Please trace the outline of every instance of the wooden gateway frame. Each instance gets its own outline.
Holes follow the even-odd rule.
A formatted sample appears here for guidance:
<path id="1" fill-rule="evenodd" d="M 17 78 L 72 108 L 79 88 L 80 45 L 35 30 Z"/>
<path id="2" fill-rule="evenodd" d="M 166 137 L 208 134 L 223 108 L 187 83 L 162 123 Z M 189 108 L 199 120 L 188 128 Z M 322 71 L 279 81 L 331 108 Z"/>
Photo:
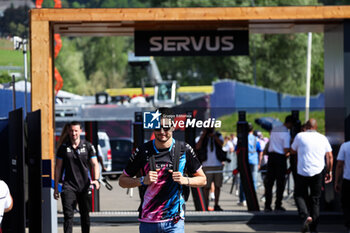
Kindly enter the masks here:
<path id="1" fill-rule="evenodd" d="M 325 32 L 325 55 L 329 49 L 326 44 L 330 40 L 334 40 L 343 47 L 332 49 L 342 56 L 345 52 L 344 47 L 341 42 L 348 38 L 346 34 L 347 21 L 350 17 L 350 6 L 304 6 L 302 7 L 234 7 L 212 8 L 160 8 L 106 9 L 33 9 L 30 13 L 30 33 L 32 96 L 32 111 L 41 109 L 42 143 L 42 159 L 54 161 L 54 79 L 53 75 L 54 65 L 54 46 L 53 33 L 59 33 L 63 36 L 112 36 L 125 35 L 132 36 L 135 30 L 141 29 L 146 30 L 214 30 L 237 29 L 248 29 L 250 33 L 274 33 Z M 339 58 L 336 53 L 329 59 L 325 58 L 325 79 L 330 82 L 325 81 L 326 105 L 330 103 L 327 96 L 334 96 L 339 99 L 339 94 L 344 103 L 340 103 L 340 108 L 349 105 L 345 99 L 344 89 L 348 85 L 345 79 L 345 69 L 347 61 L 344 55 Z M 341 117 L 342 121 L 347 117 L 346 113 Z M 339 92 L 336 87 L 343 91 Z M 336 80 L 340 80 L 340 85 Z M 332 88 L 327 90 L 328 86 Z M 344 131 L 344 123 L 342 126 Z"/>

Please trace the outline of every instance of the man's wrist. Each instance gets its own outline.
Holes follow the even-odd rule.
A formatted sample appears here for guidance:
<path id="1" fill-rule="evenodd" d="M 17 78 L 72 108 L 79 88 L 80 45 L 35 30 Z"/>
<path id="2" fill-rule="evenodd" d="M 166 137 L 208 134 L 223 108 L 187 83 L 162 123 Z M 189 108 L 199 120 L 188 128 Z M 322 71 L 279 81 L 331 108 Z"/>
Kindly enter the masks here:
<path id="1" fill-rule="evenodd" d="M 144 182 L 145 177 L 143 176 L 142 175 L 139 179 L 141 186 L 146 186 L 146 184 Z"/>
<path id="2" fill-rule="evenodd" d="M 98 181 L 96 182 L 100 183 L 100 180 L 99 179 L 95 179 L 92 181 Z"/>

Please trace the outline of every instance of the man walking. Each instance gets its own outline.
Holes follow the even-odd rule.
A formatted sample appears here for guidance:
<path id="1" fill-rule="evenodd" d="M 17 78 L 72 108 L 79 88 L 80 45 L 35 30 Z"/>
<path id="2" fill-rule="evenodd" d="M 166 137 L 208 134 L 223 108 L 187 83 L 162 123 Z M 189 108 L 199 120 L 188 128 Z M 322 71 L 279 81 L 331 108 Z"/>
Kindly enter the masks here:
<path id="1" fill-rule="evenodd" d="M 282 202 L 285 185 L 285 177 L 287 169 L 287 165 L 286 160 L 290 153 L 290 134 L 288 130 L 292 127 L 293 120 L 291 115 L 286 117 L 283 125 L 274 127 L 271 132 L 268 150 L 268 161 L 266 178 L 265 187 L 265 212 L 269 212 L 273 210 L 271 209 L 272 197 L 272 190 L 275 180 L 277 184 L 276 192 L 275 211 L 285 211 L 284 207 L 282 207 Z"/>
<path id="2" fill-rule="evenodd" d="M 292 153 L 297 153 L 297 169 L 296 182 L 294 192 L 294 196 L 298 209 L 299 215 L 303 222 L 302 228 L 302 232 L 306 232 L 309 228 L 311 232 L 317 232 L 317 227 L 319 220 L 319 202 L 321 194 L 323 171 L 325 167 L 325 156 L 326 158 L 326 170 L 325 183 L 328 183 L 332 181 L 332 174 L 333 160 L 332 149 L 327 138 L 323 135 L 317 132 L 317 123 L 315 119 L 310 119 L 306 124 L 306 131 L 298 133 L 292 144 Z"/>
<path id="3" fill-rule="evenodd" d="M 338 155 L 337 160 L 336 173 L 335 184 L 335 188 L 336 192 L 341 192 L 341 197 L 342 207 L 344 215 L 345 225 L 347 229 L 347 233 L 348 231 L 350 233 L 350 198 L 349 200 L 350 194 L 350 142 L 346 142 L 341 145 Z"/>
<path id="4" fill-rule="evenodd" d="M 215 200 L 214 211 L 220 211 L 224 210 L 219 206 L 220 191 L 222 186 L 223 180 L 223 173 L 222 175 L 224 161 L 228 161 L 225 153 L 222 149 L 224 140 L 221 134 L 213 128 L 209 128 L 203 130 L 201 135 L 196 145 L 196 148 L 199 153 L 200 159 L 202 162 L 204 172 L 207 178 L 207 183 L 203 190 L 203 194 L 206 201 L 206 207 L 208 210 L 210 187 L 211 189 L 211 183 L 214 182 L 215 190 Z"/>
<path id="5" fill-rule="evenodd" d="M 82 233 L 90 233 L 90 216 L 89 218 L 90 203 L 88 194 L 90 185 L 94 185 L 96 189 L 99 189 L 99 167 L 94 146 L 88 142 L 80 139 L 80 135 L 82 131 L 80 123 L 75 121 L 70 123 L 69 130 L 69 136 L 70 140 L 68 142 L 64 143 L 58 148 L 56 156 L 55 177 L 55 186 L 54 197 L 56 200 L 59 198 L 58 185 L 63 169 L 65 172 L 62 193 L 61 193 L 64 218 L 64 233 L 72 233 L 73 227 L 73 222 L 75 203 L 78 203 L 81 220 Z M 89 173 L 89 165 L 91 165 L 93 172 L 93 180 L 90 182 Z"/>
<path id="6" fill-rule="evenodd" d="M 177 141 L 173 137 L 173 132 L 174 128 L 172 122 L 173 116 L 169 109 L 160 109 L 162 115 L 159 129 L 154 129 L 154 133 L 155 139 L 148 142 L 139 147 L 131 157 L 129 162 L 119 179 L 119 185 L 124 188 L 129 188 L 140 187 L 144 192 L 141 199 L 141 203 L 139 211 L 140 233 L 165 232 L 184 232 L 184 210 L 185 202 L 183 194 L 185 188 L 182 186 L 199 187 L 206 184 L 206 179 L 200 163 L 191 147 L 187 144 Z M 141 176 L 135 177 L 138 173 Z"/>

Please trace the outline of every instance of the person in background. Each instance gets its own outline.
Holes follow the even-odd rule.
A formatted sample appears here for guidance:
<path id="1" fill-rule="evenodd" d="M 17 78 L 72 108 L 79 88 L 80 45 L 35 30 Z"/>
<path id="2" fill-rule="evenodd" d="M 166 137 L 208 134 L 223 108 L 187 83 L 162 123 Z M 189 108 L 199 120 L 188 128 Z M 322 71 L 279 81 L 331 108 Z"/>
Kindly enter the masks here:
<path id="1" fill-rule="evenodd" d="M 310 119 L 306 124 L 306 131 L 298 133 L 294 139 L 291 147 L 292 149 L 292 153 L 297 154 L 297 170 L 296 181 L 294 191 L 294 196 L 300 217 L 303 222 L 302 227 L 302 232 L 309 230 L 312 232 L 317 232 L 317 227 L 319 220 L 319 209 L 323 175 L 324 168 L 326 167 L 325 183 L 330 183 L 332 180 L 332 176 L 333 160 L 332 149 L 328 140 L 325 136 L 317 132 L 317 123 L 315 119 Z"/>
<path id="2" fill-rule="evenodd" d="M 290 143 L 291 137 L 289 131 L 293 124 L 293 119 L 291 115 L 288 115 L 285 120 L 283 125 L 274 127 L 271 132 L 270 137 L 268 151 L 269 158 L 268 159 L 267 172 L 265 180 L 265 207 L 264 211 L 268 212 L 272 211 L 271 207 L 272 197 L 272 189 L 276 180 L 277 185 L 276 192 L 275 211 L 285 211 L 285 209 L 282 205 L 283 194 L 285 186 L 285 177 L 287 170 L 287 158 L 290 154 Z"/>
<path id="3" fill-rule="evenodd" d="M 72 233 L 73 229 L 74 206 L 76 201 L 78 203 L 81 220 L 82 233 L 90 233 L 90 220 L 89 213 L 90 205 L 88 192 L 89 192 L 90 185 L 94 185 L 97 190 L 100 186 L 99 179 L 99 167 L 96 155 L 96 151 L 93 145 L 85 140 L 81 140 L 80 137 L 82 130 L 79 122 L 74 121 L 70 123 L 69 130 L 69 140 L 58 148 L 56 155 L 55 175 L 54 183 L 55 181 L 54 197 L 56 200 L 59 198 L 58 185 L 63 169 L 65 170 L 65 176 L 61 195 L 62 197 L 62 204 L 64 216 L 64 233 Z M 93 171 L 93 180 L 91 181 L 89 177 L 89 173 L 90 165 Z"/>
<path id="4" fill-rule="evenodd" d="M 4 213 L 10 212 L 13 207 L 13 200 L 9 189 L 7 185 L 4 181 L 0 180 L 0 233 L 2 233 L 1 224 L 3 217 Z"/>
<path id="5" fill-rule="evenodd" d="M 63 128 L 61 132 L 61 134 L 59 138 L 57 143 L 56 148 L 59 148 L 62 144 L 67 142 L 69 139 L 69 132 L 70 124 L 68 123 L 66 123 Z"/>
<path id="6" fill-rule="evenodd" d="M 255 130 L 254 133 L 254 137 L 255 135 L 258 139 L 260 145 L 260 149 L 263 151 L 264 150 L 266 145 L 268 141 L 268 139 L 263 137 L 263 135 L 261 131 L 259 131 Z"/>
<path id="7" fill-rule="evenodd" d="M 99 183 L 106 187 L 107 189 L 111 191 L 113 188 L 113 187 L 108 181 L 106 177 L 102 175 L 102 172 L 106 172 L 106 169 L 103 162 L 103 154 L 101 146 L 98 143 L 97 148 L 97 157 L 99 164 L 100 172 L 100 176 Z"/>
<path id="8" fill-rule="evenodd" d="M 232 154 L 232 160 L 230 164 L 231 164 L 233 172 L 232 173 L 234 177 L 235 175 L 233 174 L 237 174 L 238 178 L 235 182 L 237 188 L 238 187 L 239 187 L 239 174 L 237 168 L 238 164 L 237 163 L 237 157 L 236 150 L 238 139 L 235 134 L 236 133 L 231 133 L 230 135 L 231 141 L 233 145 L 234 149 L 234 152 Z M 239 194 L 239 188 L 235 190 L 237 191 L 236 192 L 235 195 L 238 196 Z M 238 173 L 235 173 L 236 172 Z"/>
<path id="9" fill-rule="evenodd" d="M 97 157 L 100 167 L 100 173 L 101 175 L 103 171 L 104 173 L 106 170 L 106 169 L 103 162 L 103 154 L 102 149 L 100 145 L 96 146 L 98 147 L 97 150 L 97 156 L 99 157 Z M 100 181 L 102 178 L 102 177 L 100 174 Z"/>
<path id="10" fill-rule="evenodd" d="M 234 147 L 235 148 L 236 148 L 238 140 L 238 139 L 235 134 L 236 133 L 231 133 L 230 135 L 231 141 Z"/>
<path id="11" fill-rule="evenodd" d="M 203 170 L 206 175 L 207 181 L 205 188 L 204 186 L 203 192 L 206 203 L 206 207 L 208 210 L 209 198 L 209 194 L 212 182 L 214 182 L 215 190 L 215 200 L 214 211 L 220 211 L 224 210 L 219 206 L 220 193 L 223 181 L 223 162 L 227 160 L 226 153 L 222 149 L 224 140 L 221 134 L 213 128 L 205 128 L 202 132 L 198 142 L 196 144 L 196 150 L 200 152 L 198 156 L 201 162 L 202 160 Z"/>
<path id="12" fill-rule="evenodd" d="M 234 156 L 233 158 L 234 149 L 235 149 L 231 139 L 229 136 L 225 136 L 224 140 L 223 151 L 227 153 L 226 157 L 231 161 L 229 162 L 225 162 L 223 171 L 224 173 L 224 182 L 227 182 L 232 176 L 232 172 L 234 169 L 233 164 L 232 160 L 233 162 Z"/>
<path id="13" fill-rule="evenodd" d="M 58 149 L 63 143 L 67 143 L 69 141 L 69 137 L 70 123 L 66 123 L 63 128 L 61 132 L 61 134 L 58 140 L 56 147 Z M 77 202 L 75 201 L 73 205 L 74 207 L 74 213 L 78 213 L 80 211 L 77 208 Z M 62 171 L 62 179 L 58 182 L 62 182 L 64 180 L 65 172 L 66 171 Z"/>
<path id="14" fill-rule="evenodd" d="M 346 142 L 341 145 L 337 158 L 336 172 L 335 183 L 335 191 L 337 192 L 341 192 L 341 199 L 344 218 L 345 227 L 347 228 L 347 232 L 350 233 L 350 178 L 350 142 Z"/>

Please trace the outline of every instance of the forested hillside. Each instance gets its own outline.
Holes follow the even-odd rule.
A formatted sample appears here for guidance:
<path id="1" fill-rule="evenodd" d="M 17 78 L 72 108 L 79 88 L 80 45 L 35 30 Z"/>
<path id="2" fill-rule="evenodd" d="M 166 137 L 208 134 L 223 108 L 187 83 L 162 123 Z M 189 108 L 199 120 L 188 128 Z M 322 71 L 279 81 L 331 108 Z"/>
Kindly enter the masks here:
<path id="1" fill-rule="evenodd" d="M 250 56 L 204 57 L 155 57 L 163 79 L 177 80 L 181 86 L 191 85 L 210 85 L 212 81 L 222 79 L 232 79 L 269 88 L 286 93 L 300 95 L 305 93 L 307 34 L 301 33 L 297 34 L 250 34 Z M 133 51 L 133 37 L 67 37 L 62 40 L 63 47 L 55 63 L 64 80 L 63 89 L 79 94 L 91 94 L 109 88 L 132 87 L 140 87 L 142 78 L 146 78 L 146 85 L 150 85 L 146 71 L 138 68 L 128 66 L 127 59 L 127 51 Z M 349 4 L 350 0 L 331 1 L 327 0 L 320 1 L 314 0 L 220 0 L 92 0 L 62 0 L 63 7 L 111 8 L 118 7 L 209 7 L 232 6 L 268 6 L 342 4 Z M 18 9 L 8 8 L 0 19 L 1 36 L 15 35 L 28 36 L 28 9 L 23 7 Z M 312 60 L 312 78 L 311 93 L 316 94 L 323 91 L 323 34 L 313 33 Z M 53 7 L 54 1 L 44 0 L 43 7 Z"/>

